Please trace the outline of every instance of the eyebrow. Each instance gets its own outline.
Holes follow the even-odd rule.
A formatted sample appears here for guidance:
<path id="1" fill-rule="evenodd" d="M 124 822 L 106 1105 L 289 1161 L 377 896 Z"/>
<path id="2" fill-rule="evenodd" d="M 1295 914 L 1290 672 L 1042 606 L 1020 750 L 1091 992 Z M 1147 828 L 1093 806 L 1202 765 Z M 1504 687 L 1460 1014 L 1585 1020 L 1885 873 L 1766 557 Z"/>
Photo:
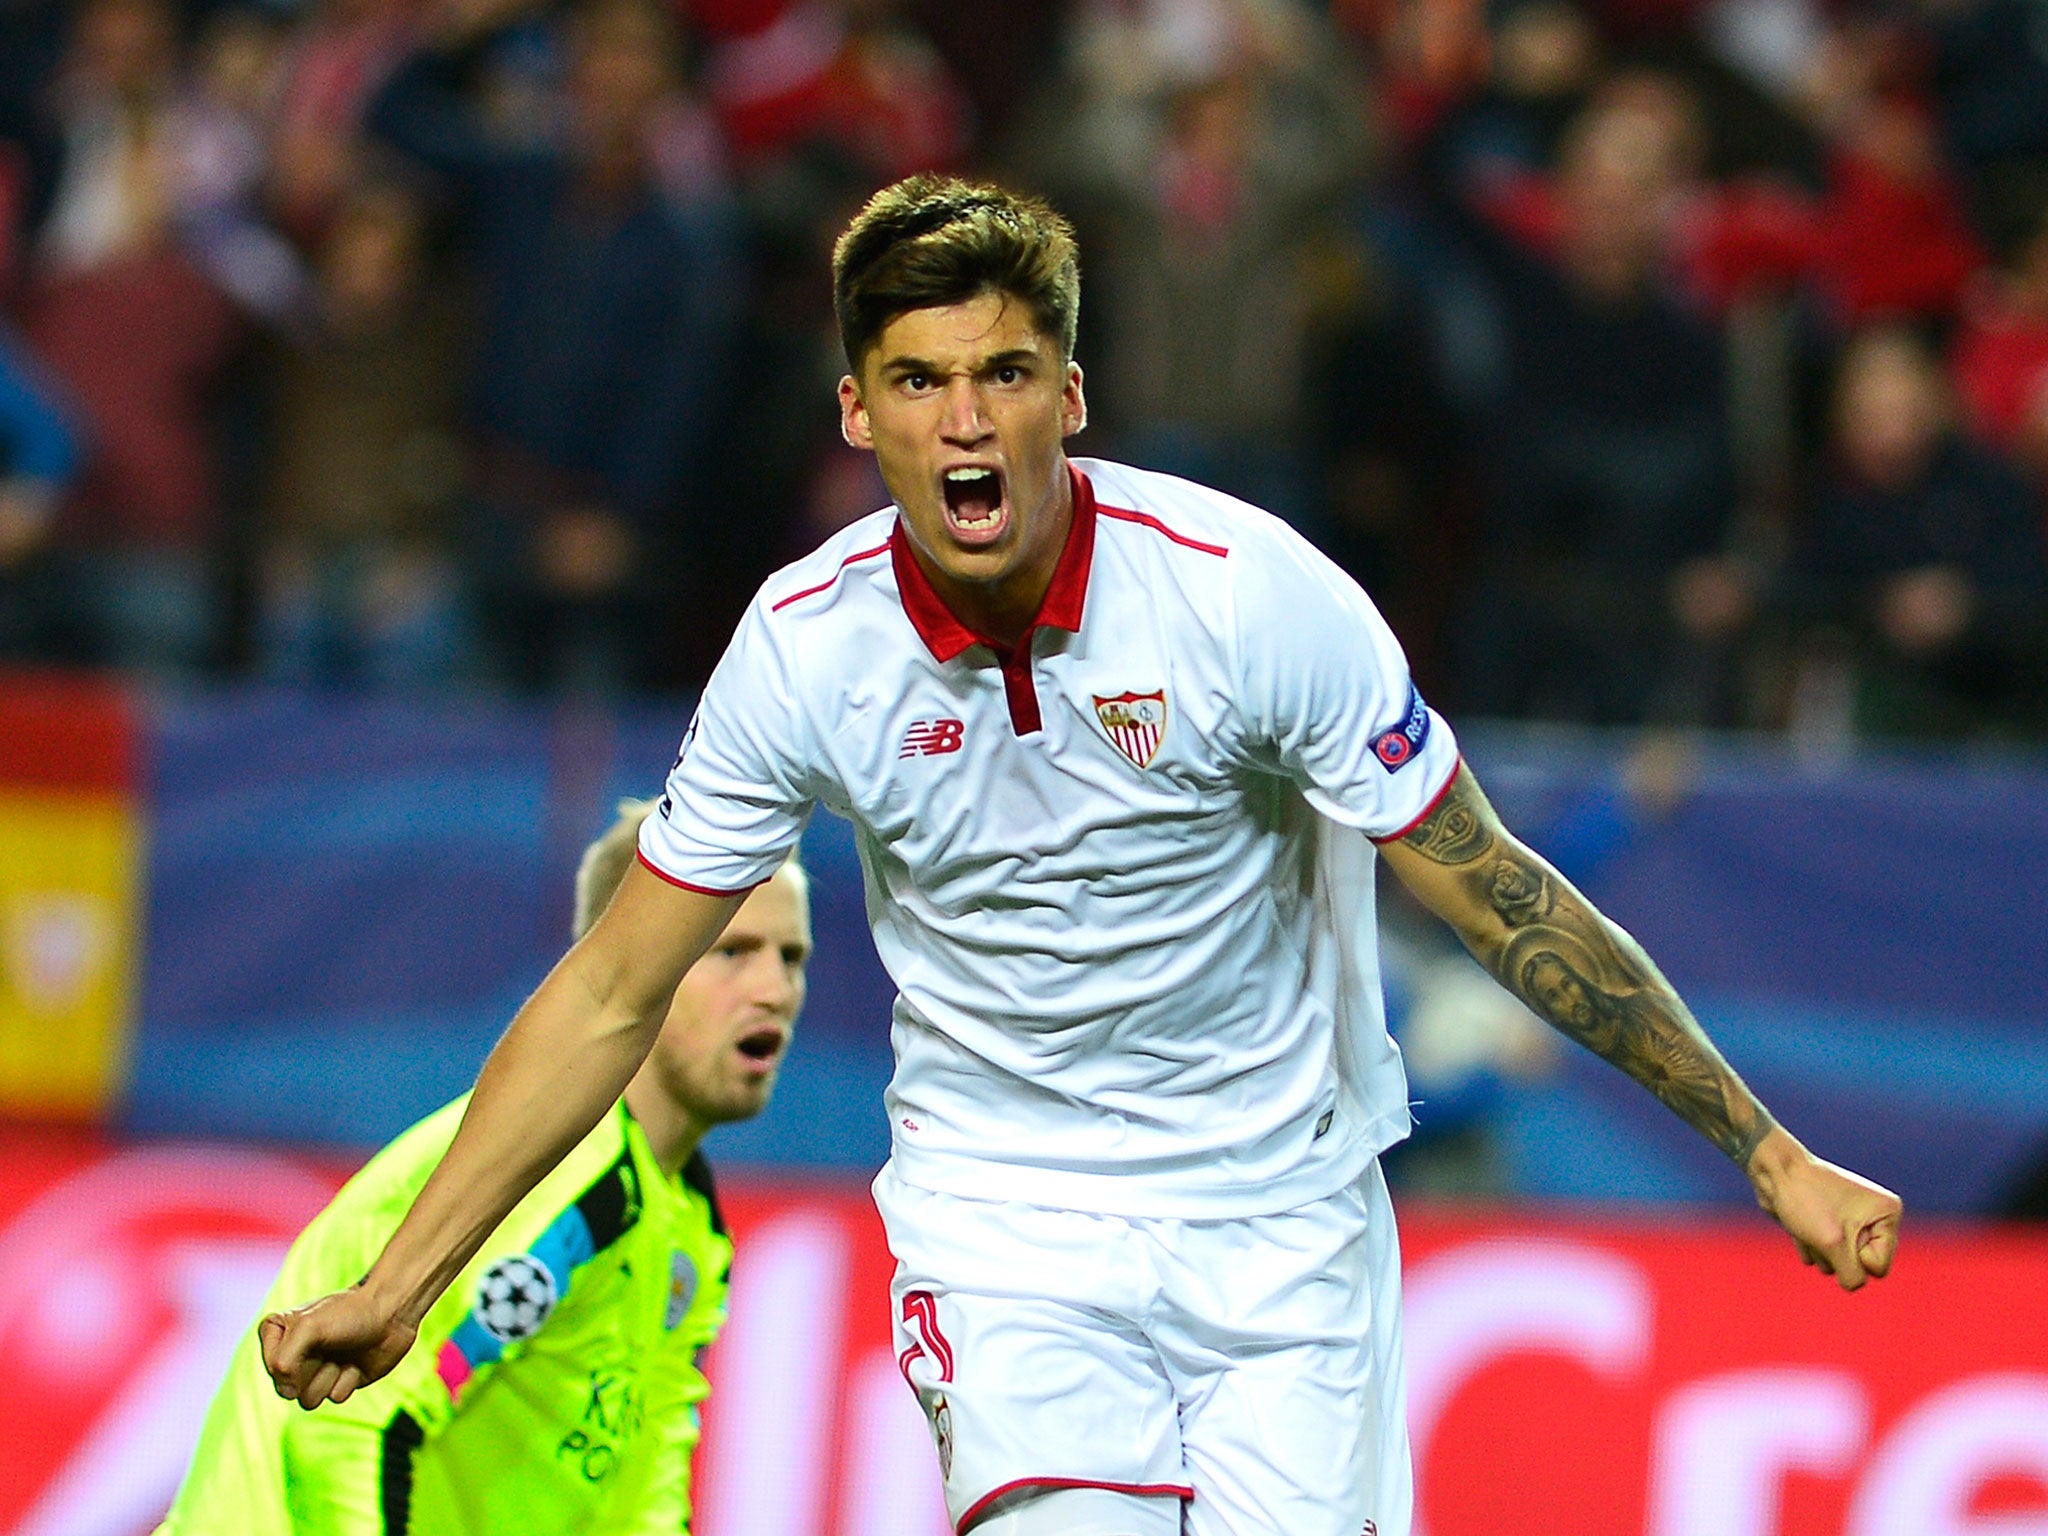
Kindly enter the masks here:
<path id="1" fill-rule="evenodd" d="M 1014 347 L 980 360 L 975 371 L 985 373 L 1004 367 L 1035 364 L 1043 360 L 1038 350 L 1026 347 Z M 942 375 L 947 371 L 938 364 L 926 359 L 907 356 L 899 356 L 881 363 L 880 370 L 883 374 L 898 377 L 913 374 Z"/>
<path id="2" fill-rule="evenodd" d="M 780 950 L 797 949 L 808 955 L 815 946 L 808 941 L 776 939 L 764 934 L 752 933 L 736 934 L 729 932 L 722 934 L 714 948 L 749 948 L 756 949 L 773 948 Z"/>

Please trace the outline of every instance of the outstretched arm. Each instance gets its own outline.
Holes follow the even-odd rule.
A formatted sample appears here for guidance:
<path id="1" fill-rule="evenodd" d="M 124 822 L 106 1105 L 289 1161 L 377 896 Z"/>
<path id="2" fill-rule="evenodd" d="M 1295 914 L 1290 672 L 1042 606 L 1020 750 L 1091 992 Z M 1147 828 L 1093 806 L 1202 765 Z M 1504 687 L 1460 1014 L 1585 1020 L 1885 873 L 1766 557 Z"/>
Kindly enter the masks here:
<path id="1" fill-rule="evenodd" d="M 721 933 L 740 900 L 677 888 L 635 865 L 596 926 L 571 949 L 522 1008 L 485 1063 L 463 1121 L 448 1151 L 370 1271 L 358 1285 L 289 1312 L 267 1316 L 259 1326 L 264 1359 L 280 1393 L 307 1408 L 345 1399 L 359 1386 L 386 1374 L 403 1357 L 428 1309 L 521 1198 L 592 1129 L 618 1098 L 654 1044 L 680 978 Z"/>
<path id="2" fill-rule="evenodd" d="M 1380 849 L 1389 867 L 1422 902 L 1452 926 L 1472 953 L 1503 986 L 1549 1022 L 1637 1080 L 1747 1173 L 1761 1205 L 1791 1233 L 1803 1256 L 1851 1290 L 1889 1270 L 1897 1240 L 1901 1203 L 1890 1191 L 1814 1157 L 1774 1120 L 1723 1057 L 1640 946 L 1503 826 L 1468 768 L 1461 765 L 1441 801 L 1409 835 Z"/>

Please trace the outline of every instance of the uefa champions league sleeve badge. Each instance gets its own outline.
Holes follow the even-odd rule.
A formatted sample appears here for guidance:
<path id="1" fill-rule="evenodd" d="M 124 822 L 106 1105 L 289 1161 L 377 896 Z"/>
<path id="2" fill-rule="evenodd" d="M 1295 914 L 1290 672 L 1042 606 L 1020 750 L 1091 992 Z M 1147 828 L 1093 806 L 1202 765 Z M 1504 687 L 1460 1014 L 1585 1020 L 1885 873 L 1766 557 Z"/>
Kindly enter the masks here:
<path id="1" fill-rule="evenodd" d="M 501 1258 L 487 1269 L 478 1282 L 475 1315 L 490 1335 L 505 1344 L 521 1341 L 537 1333 L 557 1305 L 558 1293 L 554 1278 L 545 1264 L 531 1254 L 521 1253 Z"/>

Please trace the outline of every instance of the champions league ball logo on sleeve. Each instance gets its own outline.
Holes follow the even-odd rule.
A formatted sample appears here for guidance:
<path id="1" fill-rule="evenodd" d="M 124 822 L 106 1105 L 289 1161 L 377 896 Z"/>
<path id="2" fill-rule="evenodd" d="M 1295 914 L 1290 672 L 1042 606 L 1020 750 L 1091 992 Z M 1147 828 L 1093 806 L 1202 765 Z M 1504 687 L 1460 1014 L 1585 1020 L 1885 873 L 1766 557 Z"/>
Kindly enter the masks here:
<path id="1" fill-rule="evenodd" d="M 1379 735 L 1372 743 L 1372 750 L 1385 769 L 1390 773 L 1396 771 L 1420 752 L 1427 740 L 1430 728 L 1430 712 L 1411 681 L 1406 715 L 1399 725 Z"/>
<path id="2" fill-rule="evenodd" d="M 544 1264 L 529 1254 L 516 1254 L 495 1262 L 479 1280 L 475 1314 L 486 1330 L 504 1344 L 515 1342 L 531 1337 L 543 1325 L 556 1305 L 558 1294 L 554 1279 Z"/>

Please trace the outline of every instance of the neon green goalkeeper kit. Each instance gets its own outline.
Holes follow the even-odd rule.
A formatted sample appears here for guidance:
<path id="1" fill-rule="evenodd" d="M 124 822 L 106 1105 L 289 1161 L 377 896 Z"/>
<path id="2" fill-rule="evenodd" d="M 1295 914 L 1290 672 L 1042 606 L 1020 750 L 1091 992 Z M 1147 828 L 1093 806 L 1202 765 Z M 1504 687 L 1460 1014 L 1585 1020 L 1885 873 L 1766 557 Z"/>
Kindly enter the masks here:
<path id="1" fill-rule="evenodd" d="M 622 1103 L 520 1203 L 429 1313 L 407 1358 L 386 1378 L 311 1414 L 276 1395 L 250 1329 L 207 1416 L 187 1479 L 158 1536 L 573 1536 L 676 1536 L 687 1531 L 699 1405 L 710 1390 L 696 1358 L 722 1324 L 731 1251 L 701 1153 L 675 1178 L 666 1176 Z M 264 1310 L 296 1305 L 353 1283 L 365 1273 L 453 1137 L 466 1097 L 413 1126 L 370 1161 L 295 1241 Z"/>

